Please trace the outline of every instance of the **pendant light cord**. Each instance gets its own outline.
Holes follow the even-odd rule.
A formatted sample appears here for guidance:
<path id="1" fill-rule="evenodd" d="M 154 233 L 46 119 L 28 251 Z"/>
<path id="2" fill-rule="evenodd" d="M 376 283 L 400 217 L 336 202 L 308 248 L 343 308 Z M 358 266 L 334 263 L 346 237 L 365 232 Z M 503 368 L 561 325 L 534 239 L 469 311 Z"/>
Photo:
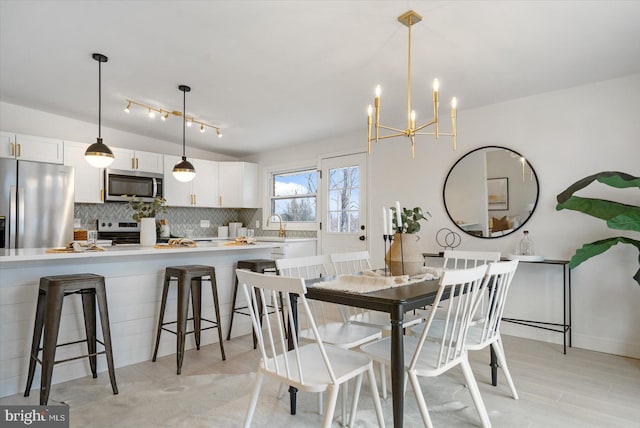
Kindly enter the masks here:
<path id="1" fill-rule="evenodd" d="M 183 91 L 183 157 L 182 155 L 183 160 L 186 160 L 185 149 L 185 140 L 186 116 L 186 91 Z"/>
<path id="2" fill-rule="evenodd" d="M 100 140 L 101 136 L 101 62 L 100 60 L 98 61 L 99 67 L 99 130 L 98 137 Z"/>

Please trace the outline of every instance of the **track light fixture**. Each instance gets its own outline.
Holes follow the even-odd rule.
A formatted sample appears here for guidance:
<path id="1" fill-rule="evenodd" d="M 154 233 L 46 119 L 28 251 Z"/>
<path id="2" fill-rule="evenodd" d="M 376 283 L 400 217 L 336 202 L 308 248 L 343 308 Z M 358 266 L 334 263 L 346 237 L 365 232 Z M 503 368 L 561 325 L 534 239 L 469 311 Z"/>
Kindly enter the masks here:
<path id="1" fill-rule="evenodd" d="M 194 123 L 200 126 L 200 132 L 205 132 L 206 128 L 211 128 L 216 130 L 216 134 L 220 139 L 222 135 L 220 127 L 201 120 L 198 120 L 191 116 L 186 116 L 184 112 L 174 110 L 170 111 L 165 109 L 152 106 L 148 104 L 130 99 L 126 99 L 126 106 L 124 112 L 129 113 L 132 105 L 137 106 L 146 110 L 149 118 L 154 119 L 156 112 L 162 121 L 168 120 L 170 115 L 179 117 L 183 117 L 187 127 L 191 127 Z"/>
<path id="2" fill-rule="evenodd" d="M 90 165 L 99 168 L 104 168 L 110 165 L 114 161 L 114 156 L 111 150 L 103 142 L 101 136 L 101 63 L 109 61 L 107 56 L 97 53 L 93 53 L 92 58 L 98 62 L 99 68 L 99 80 L 98 85 L 99 89 L 98 94 L 99 103 L 98 110 L 98 134 L 97 141 L 89 146 L 85 152 L 85 158 Z"/>
<path id="3" fill-rule="evenodd" d="M 175 178 L 179 181 L 184 182 L 188 182 L 192 180 L 195 176 L 196 171 L 193 165 L 187 160 L 185 152 L 185 132 L 186 118 L 185 114 L 186 110 L 186 92 L 188 92 L 192 89 L 188 86 L 184 85 L 179 85 L 179 90 L 183 92 L 183 115 L 182 113 L 183 121 L 183 149 L 182 160 L 174 166 L 172 173 Z"/>

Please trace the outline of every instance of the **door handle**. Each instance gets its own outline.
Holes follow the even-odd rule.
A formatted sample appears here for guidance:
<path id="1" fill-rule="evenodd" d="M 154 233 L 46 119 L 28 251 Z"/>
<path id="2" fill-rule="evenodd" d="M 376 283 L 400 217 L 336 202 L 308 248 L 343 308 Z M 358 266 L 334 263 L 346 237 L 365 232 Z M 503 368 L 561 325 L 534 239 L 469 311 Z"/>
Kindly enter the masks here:
<path id="1" fill-rule="evenodd" d="M 367 238 L 363 235 L 362 235 L 357 238 L 361 241 L 365 241 L 366 239 Z"/>

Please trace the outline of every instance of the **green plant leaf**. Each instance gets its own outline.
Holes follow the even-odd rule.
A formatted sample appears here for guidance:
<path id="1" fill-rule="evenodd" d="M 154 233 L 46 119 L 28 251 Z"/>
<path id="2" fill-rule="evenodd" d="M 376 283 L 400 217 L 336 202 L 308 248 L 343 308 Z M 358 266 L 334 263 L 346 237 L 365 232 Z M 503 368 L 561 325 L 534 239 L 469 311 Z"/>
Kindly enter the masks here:
<path id="1" fill-rule="evenodd" d="M 582 212 L 588 215 L 605 220 L 610 228 L 616 229 L 640 231 L 640 207 L 607 200 L 571 196 L 563 202 L 557 204 L 556 209 L 558 210 L 567 209 Z"/>
<path id="2" fill-rule="evenodd" d="M 596 180 L 604 184 L 617 188 L 622 188 L 635 187 L 640 188 L 640 177 L 636 177 L 625 173 L 614 171 L 606 171 L 597 173 L 579 180 L 571 185 L 561 193 L 557 195 L 557 200 L 559 203 L 563 203 L 571 197 L 577 191 L 584 188 Z"/>
<path id="3" fill-rule="evenodd" d="M 625 237 L 611 237 L 584 245 L 579 249 L 576 252 L 570 261 L 569 267 L 572 269 L 578 266 L 585 261 L 593 257 L 603 253 L 616 244 L 621 243 L 629 244 L 635 246 L 639 252 L 639 265 L 640 263 L 640 241 Z M 640 268 L 633 277 L 640 286 Z"/>

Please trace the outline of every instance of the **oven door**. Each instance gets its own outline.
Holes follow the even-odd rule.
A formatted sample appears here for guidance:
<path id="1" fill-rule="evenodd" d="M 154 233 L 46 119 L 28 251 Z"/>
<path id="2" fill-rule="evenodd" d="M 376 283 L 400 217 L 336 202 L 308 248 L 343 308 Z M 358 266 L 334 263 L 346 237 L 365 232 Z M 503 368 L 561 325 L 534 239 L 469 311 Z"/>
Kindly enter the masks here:
<path id="1" fill-rule="evenodd" d="M 130 197 L 134 195 L 146 201 L 150 201 L 157 197 L 162 197 L 162 174 L 147 173 L 121 170 L 105 169 L 105 187 L 106 201 L 128 201 Z M 125 198 L 123 195 L 129 195 Z"/>

